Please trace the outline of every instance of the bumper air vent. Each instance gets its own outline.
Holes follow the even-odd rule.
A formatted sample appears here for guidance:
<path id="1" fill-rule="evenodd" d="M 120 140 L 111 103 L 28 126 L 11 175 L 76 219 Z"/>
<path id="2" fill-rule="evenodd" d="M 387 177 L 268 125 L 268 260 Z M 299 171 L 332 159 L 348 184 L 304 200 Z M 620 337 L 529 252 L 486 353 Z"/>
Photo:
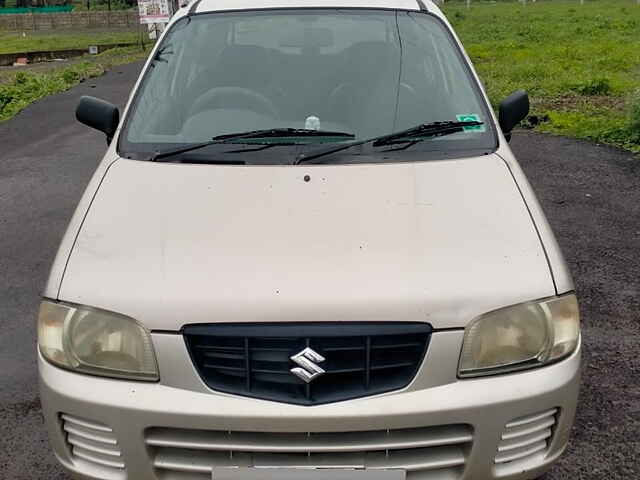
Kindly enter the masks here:
<path id="1" fill-rule="evenodd" d="M 102 423 L 77 417 L 62 413 L 60 416 L 61 424 L 73 461 L 80 469 L 94 472 L 99 471 L 107 478 L 119 479 L 123 478 L 125 465 L 115 436 L 112 429 Z"/>
<path id="2" fill-rule="evenodd" d="M 506 424 L 502 434 L 495 460 L 496 467 L 499 473 L 501 468 L 506 475 L 514 468 L 522 469 L 533 463 L 539 463 L 545 456 L 552 438 L 557 419 L 558 409 L 554 408 L 549 410 L 524 417 L 517 418 Z"/>

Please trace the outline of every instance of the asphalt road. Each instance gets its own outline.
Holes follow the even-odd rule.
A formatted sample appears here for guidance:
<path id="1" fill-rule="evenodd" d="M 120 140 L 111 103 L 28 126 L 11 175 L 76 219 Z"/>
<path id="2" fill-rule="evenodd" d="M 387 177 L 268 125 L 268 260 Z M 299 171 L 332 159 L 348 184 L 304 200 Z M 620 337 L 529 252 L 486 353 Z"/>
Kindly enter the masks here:
<path id="1" fill-rule="evenodd" d="M 640 281 L 640 158 L 609 148 L 562 138 L 518 132 L 511 143 L 547 213 L 575 277 L 583 314 L 584 372 L 579 411 L 570 447 L 545 480 L 576 479 L 629 480 L 640 479 Z M 106 146 L 103 136 L 75 123 L 73 112 L 80 95 L 89 94 L 123 105 L 141 65 L 127 65 L 63 94 L 50 97 L 34 105 L 9 122 L 0 124 L 0 479 L 66 479 L 50 454 L 42 423 L 36 382 L 35 351 L 35 319 L 39 296 L 61 236 L 83 190 Z"/>

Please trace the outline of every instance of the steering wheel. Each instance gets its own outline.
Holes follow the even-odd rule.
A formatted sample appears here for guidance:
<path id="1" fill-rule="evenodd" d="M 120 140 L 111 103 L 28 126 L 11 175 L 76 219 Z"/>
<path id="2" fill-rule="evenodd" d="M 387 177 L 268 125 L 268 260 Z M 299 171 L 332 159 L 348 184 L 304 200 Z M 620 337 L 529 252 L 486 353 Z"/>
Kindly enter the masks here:
<path id="1" fill-rule="evenodd" d="M 208 109 L 227 108 L 231 107 L 247 109 L 257 113 L 266 114 L 275 118 L 279 118 L 279 111 L 273 102 L 261 93 L 242 87 L 216 87 L 201 95 L 195 100 L 193 105 L 188 112 L 188 118 Z"/>

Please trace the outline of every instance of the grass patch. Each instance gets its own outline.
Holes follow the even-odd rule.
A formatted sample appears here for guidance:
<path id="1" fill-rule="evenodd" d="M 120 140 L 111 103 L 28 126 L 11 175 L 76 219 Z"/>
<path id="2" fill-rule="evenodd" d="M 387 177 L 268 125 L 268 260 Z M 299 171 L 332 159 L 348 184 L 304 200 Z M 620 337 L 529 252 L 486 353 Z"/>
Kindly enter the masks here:
<path id="1" fill-rule="evenodd" d="M 44 72 L 14 71 L 0 79 L 0 122 L 5 121 L 11 118 L 28 105 L 46 96 L 62 92 L 90 78 L 99 76 L 112 67 L 145 58 L 148 52 L 142 52 L 139 47 L 125 47 L 109 50 L 99 55 L 90 57 L 83 57 L 80 61 Z"/>
<path id="2" fill-rule="evenodd" d="M 571 86 L 569 86 L 570 89 L 581 95 L 589 96 L 604 95 L 609 95 L 611 92 L 611 86 L 610 81 L 606 78 L 599 78 L 595 79 L 588 79 L 586 80 Z"/>
<path id="3" fill-rule="evenodd" d="M 632 119 L 640 117 L 637 92 L 640 88 L 640 6 L 633 0 L 610 0 L 586 1 L 582 6 L 578 1 L 540 0 L 534 3 L 472 1 L 471 8 L 466 8 L 465 2 L 455 0 L 444 4 L 444 11 L 462 40 L 484 84 L 494 107 L 514 90 L 522 88 L 529 92 L 532 102 L 532 116 L 549 119 L 535 128 L 542 130 L 612 144 L 636 151 L 640 151 L 639 125 Z"/>
<path id="4" fill-rule="evenodd" d="M 90 8 L 91 9 L 87 10 L 87 4 L 86 0 L 76 1 L 72 2 L 74 6 L 74 11 L 104 11 L 109 9 L 109 5 L 107 0 L 95 1 L 90 1 Z M 111 0 L 111 10 L 127 10 L 133 8 L 126 1 L 120 0 Z"/>
<path id="5" fill-rule="evenodd" d="M 102 32 L 98 31 L 84 33 L 72 34 L 66 33 L 46 34 L 35 32 L 26 32 L 24 37 L 22 32 L 18 33 L 4 33 L 0 32 L 0 53 L 18 53 L 34 51 L 64 50 L 67 49 L 84 49 L 92 45 L 123 43 L 133 43 L 139 41 L 139 36 L 136 31 L 108 32 Z"/>
<path id="6" fill-rule="evenodd" d="M 630 105 L 629 121 L 628 125 L 631 141 L 635 144 L 640 145 L 640 90 L 637 90 L 632 97 L 630 102 L 631 106 Z"/>
<path id="7" fill-rule="evenodd" d="M 640 153 L 640 137 L 634 135 L 625 115 L 606 109 L 596 109 L 584 112 L 566 111 L 549 112 L 549 121 L 541 124 L 539 130 L 545 132 L 570 136 L 618 146 L 636 152 Z"/>

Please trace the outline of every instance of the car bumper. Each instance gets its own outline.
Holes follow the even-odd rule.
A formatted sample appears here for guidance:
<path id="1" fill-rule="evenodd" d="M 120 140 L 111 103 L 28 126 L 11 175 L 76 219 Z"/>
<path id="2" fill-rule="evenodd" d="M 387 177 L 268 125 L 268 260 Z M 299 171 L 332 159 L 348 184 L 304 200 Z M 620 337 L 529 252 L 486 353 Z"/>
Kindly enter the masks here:
<path id="1" fill-rule="evenodd" d="M 440 385 L 325 405 L 306 407 L 193 390 L 157 383 L 132 382 L 95 377 L 69 372 L 51 365 L 39 355 L 40 387 L 45 420 L 55 455 L 73 479 L 197 480 L 211 478 L 210 468 L 217 466 L 298 466 L 305 458 L 308 466 L 352 468 L 384 468 L 389 458 L 408 469 L 407 480 L 533 479 L 543 474 L 563 452 L 568 440 L 576 408 L 580 375 L 580 351 L 580 347 L 570 358 L 544 368 L 494 377 L 449 381 Z M 421 442 L 421 449 L 411 451 L 410 439 L 397 451 L 379 438 L 412 439 Z M 316 446 L 307 448 L 294 443 L 300 431 L 309 436 Z M 521 456 L 513 461 L 506 461 L 510 452 Z M 545 431 L 552 433 L 540 441 Z M 511 445 L 507 451 L 499 452 L 506 445 Z M 397 452 L 409 452 L 404 458 Z M 321 438 L 333 439 L 323 444 Z M 514 442 L 524 445 L 514 449 Z"/>

